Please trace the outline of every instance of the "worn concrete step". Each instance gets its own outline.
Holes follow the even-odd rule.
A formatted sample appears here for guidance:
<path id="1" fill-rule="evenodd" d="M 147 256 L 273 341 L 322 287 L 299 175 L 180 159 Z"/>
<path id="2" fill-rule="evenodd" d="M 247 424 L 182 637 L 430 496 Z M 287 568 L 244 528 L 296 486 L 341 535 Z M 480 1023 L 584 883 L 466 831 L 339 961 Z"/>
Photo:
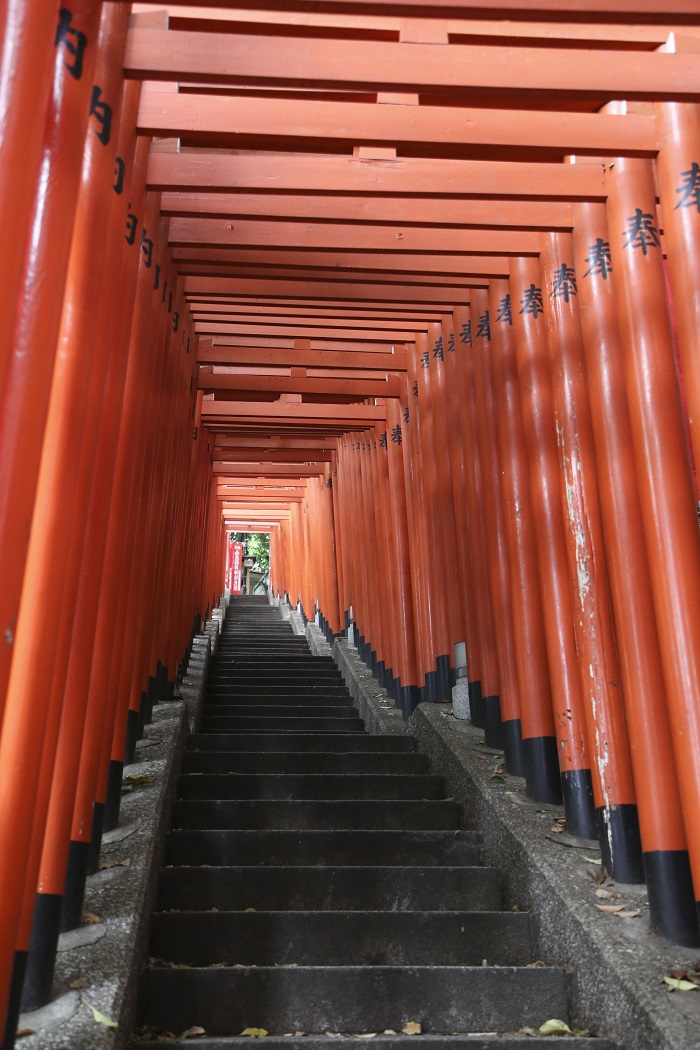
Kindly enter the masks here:
<path id="1" fill-rule="evenodd" d="M 484 1034 L 436 1035 L 422 1034 L 419 1041 L 419 1050 L 572 1050 L 572 1045 L 578 1050 L 616 1050 L 614 1044 L 605 1039 L 580 1037 L 574 1045 L 569 1037 L 533 1037 L 492 1032 Z M 338 1050 L 338 1033 L 316 1036 L 310 1035 L 299 1038 L 290 1033 L 280 1037 L 268 1036 L 265 1040 L 265 1050 Z M 197 1037 L 198 1050 L 250 1050 L 250 1037 L 231 1036 L 227 1037 Z M 129 1045 L 132 1050 L 156 1050 L 171 1047 L 182 1047 L 182 1040 L 177 1037 L 169 1038 L 161 1035 L 157 1038 L 136 1038 Z M 373 1050 L 406 1050 L 407 1035 L 374 1035 L 371 1041 Z M 367 1038 L 343 1034 L 341 1050 L 366 1050 Z"/>
<path id="2" fill-rule="evenodd" d="M 260 733 L 216 734 L 200 732 L 189 736 L 186 745 L 188 751 L 230 751 L 243 750 L 251 752 L 306 752 L 317 753 L 388 752 L 415 753 L 415 740 L 409 736 L 370 735 L 366 733 L 340 734 L 333 733 L 305 734 Z"/>
<path id="3" fill-rule="evenodd" d="M 183 758 L 182 773 L 227 773 L 312 774 L 418 774 L 427 772 L 428 764 L 425 756 L 414 753 L 369 753 L 339 754 L 269 753 L 265 754 L 241 752 L 186 752 Z"/>
<path id="4" fill-rule="evenodd" d="M 359 718 L 358 709 L 346 703 L 328 701 L 324 704 L 305 705 L 301 697 L 286 703 L 273 701 L 263 698 L 254 703 L 247 702 L 229 703 L 224 698 L 207 705 L 205 712 L 206 717 L 243 717 L 288 718 L 355 719 Z"/>
<path id="5" fill-rule="evenodd" d="M 206 911 L 215 907 L 222 911 L 243 911 L 253 907 L 256 911 L 371 910 L 496 911 L 502 907 L 502 876 L 499 869 L 484 867 L 411 866 L 399 867 L 375 866 L 334 866 L 320 867 L 280 866 L 261 869 L 249 866 L 173 867 L 162 870 L 159 882 L 157 910 Z"/>
<path id="6" fill-rule="evenodd" d="M 262 773 L 251 774 L 211 773 L 184 774 L 178 778 L 177 793 L 179 799 L 290 799 L 319 800 L 357 799 L 368 800 L 399 799 L 445 799 L 445 788 L 442 778 L 428 774 L 284 774 Z"/>
<path id="7" fill-rule="evenodd" d="M 269 703 L 276 704 L 282 704 L 286 707 L 310 706 L 317 707 L 331 706 L 335 709 L 339 707 L 349 708 L 356 715 L 358 710 L 351 704 L 347 692 L 342 695 L 328 695 L 321 693 L 306 692 L 298 695 L 282 695 L 278 694 L 272 697 L 243 695 L 239 696 L 232 696 L 229 692 L 208 692 L 206 696 L 207 707 L 213 713 L 217 713 L 220 706 L 246 706 L 246 700 L 251 707 L 251 700 L 256 707 L 265 706 Z"/>
<path id="8" fill-rule="evenodd" d="M 149 955 L 165 962 L 199 967 L 215 964 L 255 966 L 294 965 L 362 965 L 379 966 L 452 965 L 479 966 L 486 960 L 489 965 L 525 965 L 534 962 L 530 916 L 524 913 L 456 911 L 313 911 L 295 912 L 280 911 L 247 913 L 231 912 L 156 913 L 152 921 Z"/>
<path id="9" fill-rule="evenodd" d="M 227 732 L 241 731 L 246 732 L 266 730 L 277 733 L 287 730 L 301 732 L 362 732 L 365 723 L 356 715 L 352 717 L 335 717 L 331 718 L 311 717 L 302 718 L 293 716 L 268 718 L 261 716 L 221 716 L 210 714 L 205 708 L 201 721 L 200 728 L 202 732 L 212 731 Z"/>
<path id="10" fill-rule="evenodd" d="M 234 801 L 222 800 L 178 800 L 173 807 L 173 827 L 180 828 L 256 829 L 277 828 L 299 829 L 314 828 L 331 830 L 336 829 L 456 829 L 460 827 L 460 810 L 454 802 L 448 801 L 383 800 L 379 802 L 364 801 L 276 800 Z"/>
<path id="11" fill-rule="evenodd" d="M 310 666 L 320 669 L 338 670 L 332 657 L 315 657 L 307 650 L 296 651 L 288 656 L 281 656 L 277 657 L 270 655 L 262 666 L 266 669 L 279 670 L 289 666 L 290 672 Z M 258 655 L 249 655 L 242 651 L 228 652 L 217 648 L 216 667 L 226 670 L 239 667 L 247 669 L 252 673 L 261 666 Z"/>
<path id="12" fill-rule="evenodd" d="M 453 1033 L 483 1031 L 514 1031 L 523 1026 L 537 1026 L 550 1017 L 566 1019 L 568 1013 L 563 970 L 551 968 L 472 967 L 317 967 L 232 969 L 228 968 L 151 969 L 147 975 L 148 1005 L 141 1022 L 178 1031 L 200 1024 L 210 1035 L 239 1033 L 247 1027 L 261 1027 L 274 1034 L 301 1030 L 307 1032 L 371 1032 L 391 1028 L 398 1031 L 410 1021 L 419 1022 L 426 1032 Z"/>
<path id="13" fill-rule="evenodd" d="M 413 864 L 420 866 L 477 866 L 480 862 L 480 835 L 475 831 L 369 830 L 198 830 L 172 830 L 167 837 L 165 863 L 169 865 L 286 866 L 402 866 Z"/>
<path id="14" fill-rule="evenodd" d="M 319 676 L 312 672 L 294 678 L 244 678 L 236 676 L 229 679 L 213 676 L 208 683 L 209 689 L 215 688 L 219 691 L 228 690 L 235 694 L 246 693 L 298 693 L 307 690 L 317 691 L 321 690 L 342 693 L 347 696 L 349 691 L 339 676 Z"/>

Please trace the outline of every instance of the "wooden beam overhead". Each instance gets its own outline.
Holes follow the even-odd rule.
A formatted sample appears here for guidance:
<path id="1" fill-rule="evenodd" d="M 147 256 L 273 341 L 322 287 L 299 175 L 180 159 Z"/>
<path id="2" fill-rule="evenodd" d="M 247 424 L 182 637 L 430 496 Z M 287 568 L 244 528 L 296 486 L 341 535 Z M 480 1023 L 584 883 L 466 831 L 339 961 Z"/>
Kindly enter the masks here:
<path id="1" fill-rule="evenodd" d="M 182 253 L 188 256 L 199 254 L 205 261 L 194 263 L 180 260 L 178 248 L 173 253 L 181 273 L 194 276 L 235 276 L 241 274 L 261 277 L 272 276 L 306 280 L 308 276 L 340 281 L 379 282 L 394 274 L 406 275 L 405 280 L 415 280 L 418 276 L 423 283 L 441 283 L 440 279 L 444 277 L 463 283 L 473 278 L 508 275 L 508 255 L 499 255 L 397 254 L 392 255 L 364 252 L 331 253 L 271 251 L 238 251 L 234 249 L 214 249 L 196 248 Z M 229 253 L 232 261 L 228 263 L 219 261 L 223 255 Z"/>
<path id="2" fill-rule="evenodd" d="M 226 220 L 206 218 L 175 218 L 170 220 L 169 239 L 171 244 L 178 247 L 188 244 L 238 247 L 283 247 L 301 252 L 307 249 L 376 251 L 392 253 L 415 252 L 440 253 L 445 252 L 477 254 L 517 254 L 538 253 L 543 246 L 542 233 L 528 231 L 472 230 L 360 225 L 347 225 L 331 223 L 309 224 L 241 220 L 234 223 Z M 400 265 L 400 255 L 395 261 Z"/>
<path id="3" fill-rule="evenodd" d="M 672 20 L 684 25 L 698 25 L 700 18 L 695 0 L 588 0 L 237 0 L 236 7 L 241 11 L 247 10 L 282 11 L 286 19 L 289 13 L 310 11 L 321 16 L 335 14 L 362 15 L 379 18 L 383 16 L 431 18 L 475 18 L 479 19 L 546 20 L 566 23 L 570 21 L 599 23 L 618 22 L 665 24 Z M 227 8 L 231 0 L 168 0 L 167 4 L 158 5 L 158 9 L 185 7 L 194 8 Z"/>
<path id="4" fill-rule="evenodd" d="M 236 403 L 221 401 L 202 401 L 202 421 L 219 418 L 226 419 L 234 418 L 243 419 L 248 416 L 280 420 L 317 421 L 322 425 L 332 420 L 335 425 L 356 424 L 370 425 L 373 421 L 383 421 L 386 417 L 385 406 L 369 406 L 313 404 L 306 404 L 295 402 L 249 403 Z"/>
<path id="5" fill-rule="evenodd" d="M 517 228 L 550 230 L 571 229 L 573 224 L 571 205 L 565 202 L 535 201 L 525 203 L 508 200 L 476 200 L 463 197 L 445 198 L 388 198 L 308 195 L 204 192 L 196 191 L 166 191 L 161 198 L 161 211 L 164 215 L 181 216 L 207 215 L 219 218 L 305 220 L 318 223 L 328 221 L 439 226 Z"/>
<path id="6" fill-rule="evenodd" d="M 335 153 L 358 142 L 379 146 L 430 148 L 433 156 L 445 155 L 444 147 L 468 149 L 472 156 L 493 156 L 496 150 L 507 150 L 516 160 L 521 151 L 535 159 L 549 153 L 554 157 L 577 153 L 653 156 L 658 148 L 654 117 L 635 114 L 612 115 L 470 108 L 307 101 L 164 92 L 142 89 L 136 130 L 145 135 L 174 135 L 195 143 L 205 137 L 217 143 L 252 148 L 263 143 L 268 149 L 279 141 L 281 148 L 318 149 L 318 143 L 333 145 Z M 665 54 L 648 56 L 635 54 L 632 59 L 693 59 L 693 71 L 687 75 L 692 88 L 672 92 L 683 101 L 699 95 L 700 57 L 693 55 Z M 667 95 L 675 85 L 673 69 L 663 70 Z M 606 98 L 633 98 L 633 93 L 622 89 L 604 94 Z M 296 53 L 294 48 L 280 50 L 278 41 L 273 42 L 277 54 Z M 183 37 L 183 47 L 190 48 L 190 34 L 174 34 Z M 546 57 L 539 58 L 538 69 L 548 61 Z M 322 42 L 324 53 L 335 53 Z M 432 61 L 431 68 L 440 69 L 442 64 Z M 658 97 L 660 89 L 647 96 Z M 410 45 L 395 45 L 399 50 Z M 341 60 L 334 67 L 343 68 Z"/>
<path id="7" fill-rule="evenodd" d="M 124 65 L 126 75 L 147 80 L 199 80 L 204 82 L 323 87 L 339 87 L 386 92 L 462 92 L 467 98 L 478 92 L 481 101 L 487 101 L 489 92 L 508 96 L 609 99 L 689 100 L 697 98 L 700 79 L 699 55 L 618 51 L 611 61 L 592 61 L 588 53 L 571 49 L 450 44 L 441 48 L 440 60 L 435 62 L 435 44 L 368 40 L 336 40 L 330 48 L 327 40 L 295 36 L 293 47 L 280 47 L 279 38 L 265 35 L 196 33 L 134 28 L 129 34 Z M 139 124 L 145 132 L 158 134 L 148 115 L 148 101 L 139 114 Z M 568 9 L 569 18 L 576 9 L 575 0 Z M 694 3 L 696 23 L 700 21 L 700 15 Z"/>
<path id="8" fill-rule="evenodd" d="M 326 155 L 320 155 L 312 160 L 307 156 L 270 153 L 152 153 L 148 160 L 147 181 L 150 188 L 159 190 L 210 189 L 216 191 L 228 190 L 290 192 L 387 195 L 420 194 L 430 197 L 459 195 L 492 198 L 568 201 L 605 199 L 602 164 L 536 164 L 419 158 L 373 159 Z"/>
<path id="9" fill-rule="evenodd" d="M 451 306 L 469 301 L 464 289 L 446 284 L 438 287 L 400 284 L 355 284 L 347 281 L 339 290 L 331 282 L 325 283 L 319 280 L 305 282 L 303 287 L 286 280 L 267 279 L 186 277 L 183 282 L 185 293 L 217 292 L 234 299 L 241 295 L 254 295 L 260 298 L 285 296 L 291 300 L 326 299 L 344 304 L 354 301 L 372 301 L 386 304 L 391 302 L 403 305 L 409 302 L 432 305 L 439 303 Z"/>
<path id="10" fill-rule="evenodd" d="M 381 331 L 363 327 L 359 321 L 354 327 L 317 327 L 285 325 L 274 326 L 262 324 L 258 325 L 240 324 L 234 321 L 223 323 L 201 321 L 196 324 L 195 329 L 199 335 L 229 336 L 244 339 L 255 337 L 264 338 L 272 340 L 280 336 L 293 340 L 300 339 L 331 339 L 340 343 L 347 341 L 355 343 L 378 343 L 386 345 L 403 342 L 411 338 L 406 329 Z"/>
<path id="11" fill-rule="evenodd" d="M 200 346 L 196 359 L 202 364 L 225 365 L 249 365 L 261 367 L 277 366 L 282 367 L 314 367 L 346 369 L 365 368 L 387 371 L 405 371 L 407 367 L 407 356 L 403 347 L 392 353 L 364 353 L 360 351 L 298 350 L 285 350 L 227 347 L 216 344 L 212 347 Z"/>
<path id="12" fill-rule="evenodd" d="M 262 392 L 310 394 L 327 394 L 350 395 L 358 398 L 399 396 L 400 392 L 399 380 L 394 376 L 372 378 L 372 373 L 368 373 L 367 378 L 355 380 L 339 377 L 335 379 L 327 379 L 304 377 L 285 377 L 265 375 L 246 375 L 212 374 L 206 373 L 199 376 L 198 389 L 208 393 L 223 391 Z"/>

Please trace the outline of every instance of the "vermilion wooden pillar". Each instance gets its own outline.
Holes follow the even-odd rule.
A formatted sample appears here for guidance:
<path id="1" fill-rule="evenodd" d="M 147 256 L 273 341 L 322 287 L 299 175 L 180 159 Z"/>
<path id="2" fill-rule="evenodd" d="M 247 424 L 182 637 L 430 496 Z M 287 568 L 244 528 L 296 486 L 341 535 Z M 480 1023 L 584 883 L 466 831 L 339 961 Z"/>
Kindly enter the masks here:
<path id="1" fill-rule="evenodd" d="M 54 62 L 56 30 L 59 3 L 47 4 L 45 0 L 6 0 L 0 12 L 0 125 L 2 129 L 2 150 L 0 162 L 0 227 L 3 231 L 3 251 L 5 258 L 16 264 L 5 268 L 0 288 L 0 402 L 2 404 L 11 350 L 15 313 L 23 269 L 18 263 L 24 257 L 42 157 L 46 110 Z"/>
<path id="2" fill-rule="evenodd" d="M 483 508 L 488 557 L 489 596 L 495 628 L 494 638 L 498 669 L 499 693 L 486 707 L 487 727 L 492 741 L 500 739 L 505 755 L 507 770 L 517 775 L 525 775 L 520 714 L 520 699 L 515 659 L 508 556 L 500 495 L 499 480 L 501 469 L 497 435 L 497 420 L 500 413 L 500 391 L 495 395 L 492 366 L 493 336 L 498 314 L 492 311 L 488 290 L 475 288 L 472 293 L 472 303 L 479 320 L 476 330 L 472 319 L 472 347 L 478 444 L 482 468 Z"/>
<path id="3" fill-rule="evenodd" d="M 389 437 L 400 424 L 401 407 L 397 398 L 390 398 L 386 404 L 386 456 L 391 515 L 389 525 L 394 529 L 396 558 L 396 603 L 393 613 L 396 618 L 400 651 L 398 666 L 399 692 L 400 703 L 404 718 L 410 717 L 418 702 L 418 673 L 416 657 L 416 625 L 411 572 L 411 556 L 403 463 L 401 447 Z"/>
<path id="4" fill-rule="evenodd" d="M 3 585 L 0 589 L 0 715 L 6 691 L 18 621 L 18 616 L 48 405 L 82 163 L 82 154 L 88 122 L 101 0 L 76 0 L 71 9 L 71 18 L 54 53 L 51 94 L 46 114 L 41 107 L 41 93 L 30 105 L 39 105 L 38 119 L 43 132 L 40 174 L 28 226 L 31 230 L 26 256 L 21 250 L 13 261 L 21 275 L 16 307 L 3 316 L 3 324 L 14 318 L 10 360 L 3 356 L 7 366 L 0 424 L 0 550 L 13 553 L 3 561 Z M 25 113 L 31 99 L 20 96 L 18 117 Z M 3 167 L 23 168 L 16 156 L 3 161 Z M 2 48 L 22 41 L 16 29 Z M 14 2 L 8 14 L 14 25 L 19 15 Z M 4 996 L 0 963 L 0 1003 Z M 29 10 L 30 25 L 38 16 Z M 29 62 L 40 61 L 40 56 L 30 55 Z M 46 72 L 38 72 L 40 83 Z"/>
<path id="5" fill-rule="evenodd" d="M 518 257 L 511 261 L 511 297 L 518 373 L 525 440 L 529 459 L 531 491 L 546 642 L 564 800 L 569 832 L 587 839 L 597 836 L 585 718 L 573 624 L 571 586 L 560 498 L 560 470 L 552 393 L 544 326 L 544 300 L 538 259 Z"/>
<path id="6" fill-rule="evenodd" d="M 473 467 L 472 458 L 467 455 L 467 439 L 465 432 L 464 399 L 467 395 L 472 342 L 471 321 L 468 307 L 456 306 L 449 321 L 443 319 L 443 329 L 447 338 L 446 366 L 450 396 L 448 407 L 450 426 L 450 451 L 452 462 L 453 504 L 456 520 L 458 552 L 458 581 L 462 598 L 462 611 L 465 636 L 462 640 L 466 643 L 467 668 L 471 718 L 473 722 L 483 724 L 481 699 L 482 665 L 481 646 L 478 618 L 478 604 L 475 599 L 476 590 L 472 570 L 472 535 L 478 536 L 478 530 L 474 532 L 470 520 L 469 487 L 470 471 Z"/>
<path id="7" fill-rule="evenodd" d="M 429 325 L 427 337 L 418 332 L 416 339 L 416 367 L 418 387 L 418 422 L 426 518 L 430 546 L 426 551 L 429 590 L 432 604 L 434 650 L 432 660 L 435 668 L 434 683 L 438 702 L 451 699 L 451 656 L 458 629 L 454 589 L 449 584 L 453 551 L 455 544 L 448 453 L 440 388 L 444 386 L 444 351 L 438 325 Z"/>
<path id="8" fill-rule="evenodd" d="M 480 677 L 476 678 L 474 668 L 469 673 L 469 690 L 472 721 L 483 729 L 486 725 L 485 709 L 487 698 L 498 697 L 498 675 L 488 574 L 488 559 L 483 510 L 483 487 L 481 461 L 479 456 L 474 381 L 473 341 L 476 329 L 474 323 L 476 312 L 460 306 L 454 309 L 455 328 L 464 352 L 460 354 L 458 373 L 460 396 L 460 415 L 462 427 L 463 455 L 465 459 L 469 521 L 469 547 L 472 589 L 470 601 L 473 614 L 470 619 L 478 634 L 478 662 L 476 670 L 480 671 Z M 492 699 L 489 704 L 492 708 L 496 705 Z"/>
<path id="9" fill-rule="evenodd" d="M 420 700 L 431 700 L 429 687 L 432 647 L 430 623 L 429 602 L 426 586 L 426 551 L 428 542 L 425 527 L 425 516 L 422 512 L 423 504 L 418 454 L 414 452 L 417 415 L 418 389 L 414 356 L 409 353 L 404 393 L 400 399 L 400 419 L 389 431 L 388 440 L 399 447 L 402 453 L 407 507 L 407 518 L 411 556 L 412 580 L 417 646 L 417 663 Z"/>
<path id="10" fill-rule="evenodd" d="M 469 667 L 469 627 L 470 605 L 468 517 L 466 499 L 465 471 L 459 401 L 458 366 L 458 351 L 452 313 L 443 315 L 441 322 L 441 334 L 444 351 L 444 367 L 445 379 L 444 402 L 447 452 L 450 460 L 450 474 L 452 489 L 452 511 L 454 518 L 455 551 L 450 573 L 452 578 L 450 586 L 454 588 L 458 606 L 460 631 L 456 641 L 466 644 Z M 459 347 L 462 354 L 465 348 Z"/>
<path id="11" fill-rule="evenodd" d="M 700 464 L 700 104 L 660 102 L 654 105 L 659 145 L 656 166 L 661 211 L 683 378 L 695 465 Z M 677 46 L 669 41 L 662 50 L 675 50 Z"/>
<path id="12" fill-rule="evenodd" d="M 491 357 L 500 470 L 500 496 L 507 549 L 515 667 L 518 681 L 526 792 L 535 800 L 556 804 L 561 802 L 561 786 L 544 631 L 530 488 L 529 468 L 522 420 L 513 329 L 513 303 L 508 279 L 490 281 L 489 304 L 491 319 Z"/>
<path id="13" fill-rule="evenodd" d="M 697 944 L 698 934 L 681 801 L 677 782 L 654 608 L 647 599 L 651 589 L 636 475 L 625 384 L 624 361 L 617 317 L 605 206 L 597 202 L 575 205 L 573 240 L 588 388 L 592 414 L 605 545 L 607 553 L 633 768 L 652 928 L 678 943 Z"/>
<path id="14" fill-rule="evenodd" d="M 667 306 L 651 164 L 645 160 L 617 158 L 606 167 L 611 257 L 625 358 L 626 380 L 642 514 L 673 739 L 696 901 L 700 901 L 700 836 L 696 822 L 700 806 L 700 543 L 688 451 Z"/>
<path id="15" fill-rule="evenodd" d="M 592 781 L 602 856 L 607 870 L 618 880 L 626 883 L 643 882 L 638 818 L 618 662 L 613 631 L 609 581 L 601 525 L 596 464 L 578 310 L 577 277 L 573 265 L 573 244 L 569 233 L 547 233 L 541 259 L 547 305 L 545 317 L 556 426 L 561 462 L 560 489 L 573 598 L 574 625 L 591 760 Z"/>
<path id="16" fill-rule="evenodd" d="M 68 853 L 69 835 L 78 764 L 76 760 L 84 734 L 85 713 L 94 639 L 94 618 L 90 615 L 104 555 L 104 533 L 109 511 L 110 486 L 102 471 L 105 465 L 96 461 L 101 426 L 106 420 L 105 401 L 119 394 L 106 386 L 114 357 L 120 357 L 109 338 L 115 329 L 112 297 L 99 294 L 103 286 L 114 288 L 118 283 L 122 258 L 119 221 L 109 222 L 109 237 L 96 246 L 90 237 L 102 214 L 111 209 L 115 199 L 110 187 L 121 114 L 122 81 L 119 64 L 125 43 L 128 13 L 115 6 L 103 9 L 96 77 L 111 110 L 108 142 L 100 125 L 89 130 L 84 159 L 83 186 L 78 206 L 64 313 L 59 338 L 60 355 L 57 370 L 67 385 L 70 381 L 67 362 L 70 354 L 75 354 L 74 367 L 83 373 L 82 395 L 85 405 L 82 442 L 77 434 L 73 503 L 80 515 L 63 550 L 67 583 L 55 626 L 57 651 L 52 682 L 56 695 L 51 706 L 61 710 L 60 733 L 57 726 L 50 745 L 55 755 L 52 774 L 44 769 L 39 793 L 46 799 L 40 825 L 44 841 L 39 869 L 39 891 L 26 887 L 19 951 L 27 951 L 32 933 L 23 998 L 25 1009 L 45 1004 L 50 995 Z M 133 144 L 138 89 L 131 91 L 132 106 L 127 109 L 128 134 L 120 137 L 120 145 Z M 74 412 L 70 419 L 73 428 L 80 426 Z M 115 442 L 115 433 L 106 435 L 107 444 Z"/>

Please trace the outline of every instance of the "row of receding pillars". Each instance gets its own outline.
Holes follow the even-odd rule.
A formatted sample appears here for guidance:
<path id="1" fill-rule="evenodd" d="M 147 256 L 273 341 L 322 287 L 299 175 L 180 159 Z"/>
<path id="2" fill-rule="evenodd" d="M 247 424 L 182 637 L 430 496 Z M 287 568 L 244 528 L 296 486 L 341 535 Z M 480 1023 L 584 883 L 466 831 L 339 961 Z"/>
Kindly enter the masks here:
<path id="1" fill-rule="evenodd" d="M 0 549 L 2 556 L 0 667 L 0 1025 L 5 1050 L 13 1045 L 19 1007 L 34 1008 L 49 999 L 58 934 L 81 924 L 86 875 L 97 868 L 102 831 L 117 825 L 123 764 L 131 761 L 154 702 L 170 696 L 195 632 L 216 603 L 222 582 L 224 538 L 211 471 L 211 449 L 197 432 L 196 358 L 188 309 L 175 283 L 156 195 L 144 189 L 149 142 L 134 134 L 140 85 L 122 81 L 121 64 L 130 5 L 76 0 L 50 17 L 45 0 L 10 0 L 0 8 L 0 127 L 2 131 L 0 214 L 5 265 L 0 286 Z"/>
<path id="2" fill-rule="evenodd" d="M 319 617 L 329 636 L 351 625 L 361 653 L 409 716 L 419 699 L 444 701 L 466 668 L 472 721 L 485 729 L 487 744 L 504 748 L 508 770 L 525 776 L 528 794 L 540 802 L 564 802 L 569 833 L 600 842 L 604 866 L 619 882 L 647 881 L 652 925 L 669 939 L 698 944 L 697 906 L 700 895 L 700 547 L 691 455 L 698 461 L 700 288 L 700 121 L 697 107 L 663 106 L 664 159 L 656 167 L 663 217 L 661 233 L 652 161 L 620 158 L 605 164 L 606 203 L 577 203 L 573 233 L 546 233 L 541 257 L 512 257 L 509 278 L 491 281 L 416 338 L 403 397 L 386 402 L 386 424 L 342 437 L 327 476 L 307 483 L 307 498 L 273 539 L 273 587 Z M 685 382 L 679 383 L 676 331 Z M 662 250 L 665 237 L 670 288 Z"/>

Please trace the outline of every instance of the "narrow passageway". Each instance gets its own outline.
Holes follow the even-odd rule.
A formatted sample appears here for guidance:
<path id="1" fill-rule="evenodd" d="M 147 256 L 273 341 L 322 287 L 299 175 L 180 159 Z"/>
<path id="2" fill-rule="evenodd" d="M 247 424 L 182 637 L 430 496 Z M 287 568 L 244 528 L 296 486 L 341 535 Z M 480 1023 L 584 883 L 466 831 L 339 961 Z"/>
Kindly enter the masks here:
<path id="1" fill-rule="evenodd" d="M 133 1048 L 163 1046 L 164 1035 L 201 1030 L 199 1044 L 211 1049 L 235 1045 L 247 1029 L 264 1029 L 268 1047 L 330 1046 L 339 1034 L 352 1043 L 369 1034 L 385 1050 L 420 1032 L 423 1050 L 449 1045 L 492 1046 L 495 1032 L 502 1050 L 522 1045 L 539 1050 L 540 1040 L 514 1034 L 523 1028 L 537 1029 L 550 1018 L 569 1019 L 564 971 L 537 965 L 533 916 L 502 910 L 502 872 L 480 864 L 478 830 L 462 828 L 459 807 L 446 796 L 441 778 L 431 775 L 411 736 L 369 736 L 332 660 L 311 656 L 305 637 L 297 637 L 264 598 L 233 598 L 210 675 L 200 728 L 188 741 L 151 931 L 150 964 L 143 986 L 140 1019 L 144 1027 Z M 598 1039 L 589 1045 L 608 1050 L 613 1045 Z M 548 1037 L 545 1046 L 558 1046 L 560 1039 Z"/>

